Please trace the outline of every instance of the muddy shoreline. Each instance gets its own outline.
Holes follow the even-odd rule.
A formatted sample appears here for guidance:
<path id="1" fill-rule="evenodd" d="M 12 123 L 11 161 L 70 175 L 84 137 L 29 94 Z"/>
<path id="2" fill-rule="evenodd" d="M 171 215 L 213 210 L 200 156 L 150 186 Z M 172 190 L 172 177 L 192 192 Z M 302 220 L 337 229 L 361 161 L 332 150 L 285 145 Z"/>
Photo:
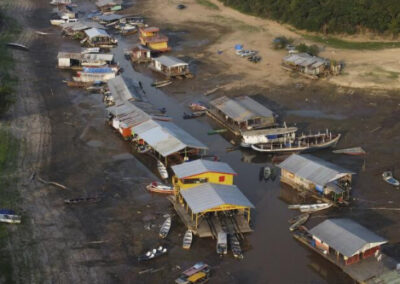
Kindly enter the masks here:
<path id="1" fill-rule="evenodd" d="M 170 249 L 169 256 L 144 265 L 137 262 L 137 255 L 159 242 L 157 232 L 165 213 L 173 213 L 170 204 L 162 197 L 150 195 L 144 189 L 145 184 L 157 177 L 130 153 L 129 145 L 104 124 L 104 109 L 101 96 L 66 87 L 61 81 L 71 75 L 67 72 L 55 70 L 57 52 L 63 49 L 79 49 L 79 43 L 61 38 L 58 28 L 49 27 L 50 7 L 47 0 L 36 0 L 34 8 L 24 10 L 26 18 L 21 22 L 25 30 L 44 29 L 52 33 L 48 37 L 33 37 L 30 52 L 24 55 L 15 54 L 19 59 L 18 73 L 21 77 L 17 103 L 13 111 L 14 130 L 23 141 L 25 146 L 20 158 L 20 169 L 25 174 L 18 188 L 22 196 L 21 208 L 26 212 L 27 224 L 14 234 L 11 243 L 16 282 L 25 283 L 88 283 L 171 283 L 179 273 L 178 267 L 184 268 L 201 259 L 215 267 L 211 283 L 352 283 L 347 277 L 332 265 L 303 247 L 292 238 L 287 228 L 287 219 L 295 214 L 287 210 L 287 200 L 297 198 L 290 189 L 282 187 L 278 180 L 268 183 L 258 182 L 258 168 L 270 161 L 270 157 L 246 151 L 225 152 L 230 143 L 222 136 L 205 134 L 216 124 L 208 118 L 202 118 L 197 121 L 183 121 L 179 119 L 190 101 L 213 99 L 221 95 L 254 95 L 256 99 L 279 114 L 281 120 L 308 130 L 323 130 L 327 128 L 345 133 L 338 147 L 362 146 L 368 153 L 363 171 L 363 159 L 332 155 L 328 150 L 316 154 L 356 172 L 352 192 L 355 199 L 351 208 L 332 210 L 314 217 L 308 225 L 313 226 L 327 217 L 348 216 L 389 239 L 392 246 L 391 255 L 400 258 L 400 252 L 398 248 L 400 224 L 397 212 L 367 210 L 371 207 L 396 206 L 400 201 L 400 193 L 382 182 L 379 175 L 383 169 L 392 169 L 398 174 L 400 131 L 400 100 L 389 93 L 383 96 L 370 96 L 367 90 L 350 90 L 332 87 L 321 82 L 302 86 L 294 84 L 282 87 L 269 84 L 262 87 L 243 86 L 227 91 L 219 91 L 206 98 L 201 94 L 219 84 L 242 78 L 224 71 L 224 65 L 210 65 L 208 61 L 196 60 L 197 53 L 207 53 L 208 44 L 219 37 L 219 30 L 209 38 L 209 28 L 193 27 L 193 23 L 165 29 L 172 38 L 174 51 L 170 54 L 193 58 L 194 79 L 175 82 L 159 92 L 149 85 L 158 76 L 141 66 L 133 70 L 120 52 L 136 41 L 136 36 L 120 39 L 121 45 L 112 52 L 118 53 L 118 61 L 125 68 L 124 77 L 142 81 L 150 101 L 159 107 L 166 107 L 177 124 L 205 143 L 224 161 L 229 163 L 239 174 L 235 182 L 256 206 L 253 222 L 256 231 L 248 236 L 244 245 L 245 259 L 239 262 L 229 257 L 220 260 L 215 253 L 215 242 L 207 239 L 195 239 L 192 250 L 188 252 L 181 249 L 181 239 L 185 230 L 178 217 L 174 216 L 171 234 L 166 241 Z M 67 207 L 63 203 L 63 199 L 96 194 L 103 196 L 103 200 L 97 204 Z M 64 191 L 35 182 L 25 185 L 34 170 L 42 177 L 67 185 L 71 190 Z M 156 273 L 139 275 L 138 272 L 151 267 L 164 269 Z M 148 18 L 150 23 L 163 25 L 152 18 Z M 141 12 L 141 0 L 136 8 Z"/>

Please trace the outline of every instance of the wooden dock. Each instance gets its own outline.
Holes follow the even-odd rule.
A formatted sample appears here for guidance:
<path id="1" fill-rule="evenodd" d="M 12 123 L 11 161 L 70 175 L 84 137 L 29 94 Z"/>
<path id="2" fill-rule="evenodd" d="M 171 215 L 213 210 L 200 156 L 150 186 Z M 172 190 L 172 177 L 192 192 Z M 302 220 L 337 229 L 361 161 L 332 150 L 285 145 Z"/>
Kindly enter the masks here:
<path id="1" fill-rule="evenodd" d="M 182 221 L 189 230 L 190 228 L 195 235 L 201 238 L 215 238 L 217 233 L 223 230 L 219 217 L 214 215 L 207 220 L 206 218 L 200 218 L 199 223 L 197 229 L 195 227 L 195 221 L 192 221 L 190 214 L 186 210 L 184 206 L 175 200 L 174 196 L 169 196 L 168 199 L 173 205 L 175 210 Z M 236 225 L 237 229 L 240 233 L 249 233 L 253 231 L 247 221 L 244 215 L 239 214 L 232 217 Z"/>
<path id="2" fill-rule="evenodd" d="M 216 115 L 209 110 L 208 112 L 207 110 L 207 115 L 212 118 L 220 124 L 226 128 L 230 131 L 237 136 L 240 136 L 241 134 L 240 130 L 238 129 L 233 128 L 232 126 L 226 123 Z"/>
<path id="3" fill-rule="evenodd" d="M 307 239 L 307 238 L 297 233 L 293 233 L 293 237 L 300 242 L 332 263 L 338 266 L 344 272 L 348 275 L 354 280 L 358 283 L 372 284 L 385 283 L 400 283 L 400 276 L 399 272 L 395 270 L 396 268 L 396 261 L 392 258 L 386 255 L 381 253 L 381 258 L 380 262 L 376 257 L 371 257 L 361 260 L 360 262 L 349 265 L 345 265 L 341 262 L 337 260 L 335 256 L 328 254 L 324 254 L 323 251 L 316 248 L 311 245 Z M 388 278 L 391 281 L 387 281 Z M 394 282 L 397 280 L 398 282 Z"/>

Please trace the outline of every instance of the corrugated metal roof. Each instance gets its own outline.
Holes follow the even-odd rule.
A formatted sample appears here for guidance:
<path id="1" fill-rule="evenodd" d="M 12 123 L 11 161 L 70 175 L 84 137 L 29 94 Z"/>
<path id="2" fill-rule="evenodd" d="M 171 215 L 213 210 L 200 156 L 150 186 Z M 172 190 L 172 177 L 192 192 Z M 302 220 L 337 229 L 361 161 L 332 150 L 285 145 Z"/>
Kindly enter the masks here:
<path id="1" fill-rule="evenodd" d="M 81 21 L 79 22 L 65 23 L 60 26 L 64 29 L 70 29 L 74 31 L 79 31 L 92 28 L 100 28 L 98 29 L 104 28 L 104 26 L 98 23 L 94 22 L 89 22 Z"/>
<path id="2" fill-rule="evenodd" d="M 114 55 L 112 54 L 102 54 L 98 53 L 94 54 L 88 53 L 84 53 L 86 54 L 82 54 L 82 59 L 89 61 L 96 61 L 100 60 L 103 61 L 107 61 L 111 62 L 113 59 Z"/>
<path id="3" fill-rule="evenodd" d="M 118 20 L 124 17 L 124 16 L 116 14 L 105 14 L 107 15 L 102 15 L 97 17 L 99 21 L 103 21 L 107 22 L 114 21 Z"/>
<path id="4" fill-rule="evenodd" d="M 133 132 L 136 134 L 159 153 L 165 157 L 169 155 L 180 151 L 188 147 L 190 148 L 203 149 L 208 149 L 206 146 L 188 133 L 171 122 L 166 122 L 160 121 L 150 120 L 143 123 L 132 128 Z"/>
<path id="5" fill-rule="evenodd" d="M 179 178 L 183 178 L 208 172 L 212 172 L 232 174 L 236 174 L 236 172 L 226 163 L 214 161 L 198 159 L 197 160 L 183 163 L 184 164 L 175 165 L 171 167 L 175 174 Z"/>
<path id="6" fill-rule="evenodd" d="M 156 61 L 160 62 L 163 65 L 167 67 L 188 66 L 187 65 L 189 64 L 177 58 L 169 56 L 161 56 L 152 60 Z"/>
<path id="7" fill-rule="evenodd" d="M 232 205 L 254 208 L 254 206 L 243 194 L 236 185 L 226 185 L 206 183 L 189 189 L 181 190 L 180 192 L 183 197 L 194 214 L 199 213 L 225 204 Z"/>
<path id="8" fill-rule="evenodd" d="M 313 228 L 308 232 L 327 244 L 331 247 L 345 256 L 350 257 L 361 252 L 373 247 L 386 243 L 388 241 L 361 225 L 349 219 L 328 219 Z"/>
<path id="9" fill-rule="evenodd" d="M 86 35 L 90 38 L 96 37 L 99 36 L 106 37 L 110 37 L 110 36 L 105 30 L 96 28 L 90 28 L 92 29 L 85 30 Z"/>
<path id="10" fill-rule="evenodd" d="M 283 61 L 290 64 L 297 65 L 305 67 L 309 67 L 316 68 L 324 64 L 330 63 L 326 59 L 319 57 L 313 56 L 309 54 L 305 53 L 300 53 L 298 54 L 291 54 L 283 58 Z"/>
<path id="11" fill-rule="evenodd" d="M 80 60 L 82 56 L 81 53 L 77 52 L 58 52 L 57 58 L 59 59 L 62 58 L 67 58 L 76 60 Z"/>
<path id="12" fill-rule="evenodd" d="M 288 171 L 298 176 L 310 181 L 316 184 L 321 186 L 325 186 L 329 182 L 340 178 L 348 174 L 355 174 L 348 170 L 342 168 L 338 166 L 310 155 L 303 155 L 293 154 L 277 166 Z"/>
<path id="13" fill-rule="evenodd" d="M 241 122 L 260 117 L 273 117 L 273 112 L 261 104 L 247 96 L 233 98 L 229 98 L 225 96 L 213 100 L 209 103 L 221 111 L 226 115 L 236 121 Z"/>
<path id="14" fill-rule="evenodd" d="M 131 92 L 128 88 L 122 76 L 118 76 L 109 80 L 107 83 L 109 90 L 110 91 L 113 98 L 116 103 L 122 102 L 135 99 Z"/>

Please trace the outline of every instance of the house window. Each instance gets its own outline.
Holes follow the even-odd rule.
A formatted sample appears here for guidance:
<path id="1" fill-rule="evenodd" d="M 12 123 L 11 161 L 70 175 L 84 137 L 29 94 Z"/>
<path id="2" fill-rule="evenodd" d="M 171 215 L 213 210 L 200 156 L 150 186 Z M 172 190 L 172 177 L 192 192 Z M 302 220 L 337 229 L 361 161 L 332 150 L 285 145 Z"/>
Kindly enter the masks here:
<path id="1" fill-rule="evenodd" d="M 225 180 L 225 176 L 219 176 L 219 182 L 224 182 Z"/>
<path id="2" fill-rule="evenodd" d="M 208 178 L 194 178 L 190 179 L 183 179 L 181 180 L 183 184 L 191 184 L 206 183 L 208 182 Z"/>

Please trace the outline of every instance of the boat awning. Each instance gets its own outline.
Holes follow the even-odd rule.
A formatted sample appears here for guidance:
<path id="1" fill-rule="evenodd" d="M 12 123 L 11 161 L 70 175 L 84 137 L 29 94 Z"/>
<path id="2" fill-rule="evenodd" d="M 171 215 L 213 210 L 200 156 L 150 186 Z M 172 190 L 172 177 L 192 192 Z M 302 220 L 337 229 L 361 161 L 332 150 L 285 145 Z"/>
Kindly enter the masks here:
<path id="1" fill-rule="evenodd" d="M 244 131 L 241 132 L 242 136 L 261 136 L 276 135 L 280 135 L 290 133 L 297 132 L 298 129 L 295 127 L 283 127 L 281 128 L 273 128 L 256 130 Z"/>
<path id="2" fill-rule="evenodd" d="M 264 106 L 247 96 L 240 97 L 234 98 L 229 98 L 225 96 L 212 100 L 210 104 L 235 121 L 240 122 L 248 121 L 248 120 L 262 117 L 267 118 L 273 118 L 273 112 Z"/>
<path id="3" fill-rule="evenodd" d="M 347 175 L 353 175 L 354 173 L 350 171 L 328 162 L 317 158 L 311 155 L 303 155 L 293 154 L 277 166 L 280 168 L 286 170 L 292 173 L 297 176 L 301 177 L 318 185 L 323 186 L 330 182 L 341 178 Z"/>
<path id="4" fill-rule="evenodd" d="M 179 191 L 181 194 L 185 201 L 188 205 L 193 213 L 197 214 L 223 205 L 230 205 L 240 207 L 250 208 L 254 208 L 254 206 L 245 196 L 239 189 L 236 185 L 224 185 L 218 184 L 206 183 L 201 185 L 191 188 Z"/>
<path id="5" fill-rule="evenodd" d="M 86 35 L 90 38 L 99 37 L 110 37 L 110 36 L 105 30 L 96 28 L 90 28 L 92 29 L 85 30 Z"/>
<path id="6" fill-rule="evenodd" d="M 188 133 L 171 122 L 158 121 L 150 120 L 132 128 L 133 133 L 137 134 L 137 135 L 153 148 L 164 157 L 166 157 L 174 153 L 178 152 L 187 148 L 204 149 L 208 149 L 206 146 Z"/>
<path id="7" fill-rule="evenodd" d="M 182 163 L 184 164 L 175 165 L 171 167 L 174 172 L 176 177 L 180 178 L 184 178 L 204 173 L 209 172 L 221 173 L 228 174 L 236 175 L 236 172 L 226 163 L 214 161 L 198 159 L 193 161 Z"/>
<path id="8" fill-rule="evenodd" d="M 173 67 L 186 66 L 189 64 L 177 58 L 169 56 L 162 56 L 160 57 L 152 59 L 157 62 L 160 62 L 160 64 L 169 68 Z"/>
<path id="9" fill-rule="evenodd" d="M 350 257 L 359 253 L 378 246 L 387 243 L 387 240 L 381 237 L 359 224 L 349 219 L 328 219 L 313 228 L 309 232 L 310 234 L 322 241 L 346 257 Z"/>

